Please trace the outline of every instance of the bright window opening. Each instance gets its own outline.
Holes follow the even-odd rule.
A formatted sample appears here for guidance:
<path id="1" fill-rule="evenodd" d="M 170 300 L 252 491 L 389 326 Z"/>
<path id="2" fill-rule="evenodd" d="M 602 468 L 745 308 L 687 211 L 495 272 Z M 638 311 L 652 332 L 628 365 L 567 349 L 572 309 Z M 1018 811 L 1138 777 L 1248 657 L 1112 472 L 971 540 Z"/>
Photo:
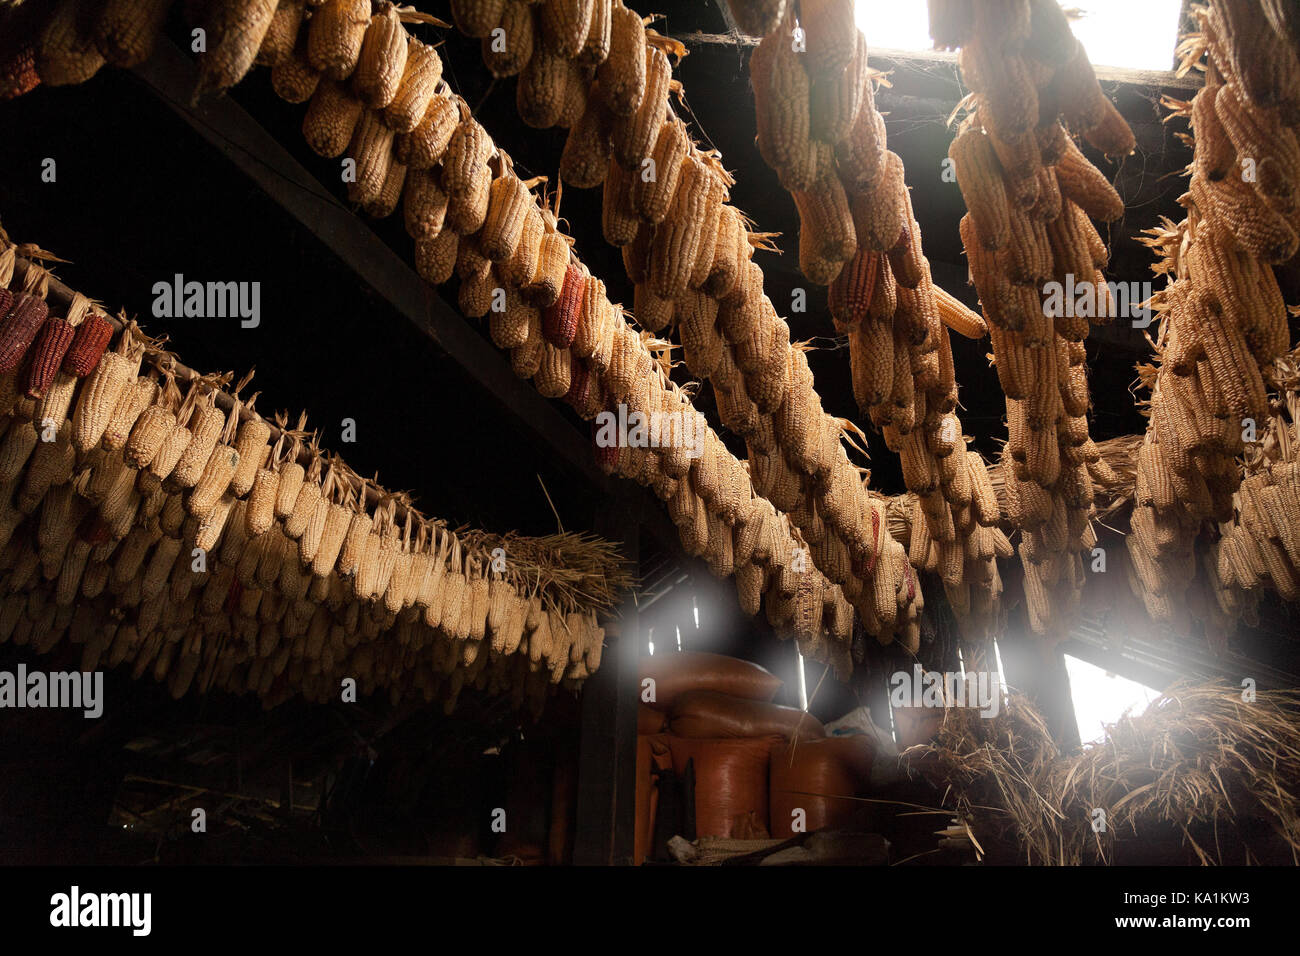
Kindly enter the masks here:
<path id="1" fill-rule="evenodd" d="M 1070 4 L 1082 14 L 1071 22 L 1073 32 L 1084 46 L 1093 65 L 1144 70 L 1167 70 L 1172 68 L 1182 0 L 1079 0 Z M 928 24 L 928 4 L 915 0 L 857 0 L 856 15 L 858 25 L 865 35 L 870 48 L 928 52 L 933 47 Z"/>
<path id="2" fill-rule="evenodd" d="M 1071 23 L 1074 34 L 1084 46 L 1093 65 L 1146 70 L 1167 70 L 1172 69 L 1182 0 L 1081 0 L 1077 5 L 1083 15 Z"/>
<path id="3" fill-rule="evenodd" d="M 1082 743 L 1096 742 L 1102 738 L 1106 724 L 1113 724 L 1128 710 L 1139 714 L 1152 701 L 1159 696 L 1159 691 L 1143 684 L 1106 671 L 1092 664 L 1066 654 L 1065 661 L 1080 739 Z"/>
<path id="4" fill-rule="evenodd" d="M 934 47 L 929 34 L 928 4 L 915 0 L 857 0 L 855 9 L 856 23 L 867 39 L 868 48 L 883 48 L 914 51 L 928 51 Z"/>
<path id="5" fill-rule="evenodd" d="M 993 643 L 994 655 L 1001 695 L 1004 700 L 1007 698 L 1008 692 L 1005 670 L 1000 655 L 1000 650 L 996 639 Z"/>
<path id="6" fill-rule="evenodd" d="M 796 645 L 797 671 L 797 686 L 798 700 L 800 709 L 806 712 L 808 708 L 807 683 L 804 659 L 802 655 L 798 650 Z"/>

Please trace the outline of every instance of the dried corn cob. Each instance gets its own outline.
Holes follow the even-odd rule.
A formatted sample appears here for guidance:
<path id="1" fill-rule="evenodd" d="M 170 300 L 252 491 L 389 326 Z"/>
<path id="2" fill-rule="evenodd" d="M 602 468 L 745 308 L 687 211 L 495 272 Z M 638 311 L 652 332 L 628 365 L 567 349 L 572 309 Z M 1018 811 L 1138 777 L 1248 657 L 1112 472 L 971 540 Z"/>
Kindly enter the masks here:
<path id="1" fill-rule="evenodd" d="M 541 313 L 542 333 L 547 342 L 557 349 L 566 350 L 573 344 L 584 307 L 584 295 L 587 278 L 583 269 L 575 259 L 569 259 L 559 295 L 553 304 L 544 308 Z"/>
<path id="2" fill-rule="evenodd" d="M 59 0 L 41 30 L 35 49 L 35 66 L 42 82 L 52 86 L 78 84 L 87 80 L 97 72 L 104 62 L 103 56 L 95 46 L 93 32 L 95 17 L 97 13 L 96 5 L 80 0 Z"/>
<path id="3" fill-rule="evenodd" d="M 415 39 L 410 37 L 405 68 L 396 94 L 383 113 L 385 123 L 397 133 L 409 133 L 419 127 L 434 100 L 442 75 L 442 60 L 435 49 Z"/>
<path id="4" fill-rule="evenodd" d="M 452 0 L 451 6 L 453 18 L 458 29 L 468 36 L 475 38 L 486 38 L 501 21 L 504 9 L 508 4 L 508 0 Z"/>
<path id="5" fill-rule="evenodd" d="M 540 14 L 540 25 L 543 38 L 548 47 L 567 59 L 573 59 L 583 51 L 589 33 L 595 0 L 551 0 L 542 6 Z"/>
<path id="6" fill-rule="evenodd" d="M 531 59 L 535 48 L 535 31 L 533 14 L 528 4 L 514 0 L 507 0 L 502 7 L 499 24 L 495 24 L 482 39 L 482 53 L 485 64 L 494 76 L 500 78 L 516 75 L 522 71 Z M 499 27 L 501 34 L 496 36 L 495 29 Z"/>
<path id="7" fill-rule="evenodd" d="M 51 385 L 75 334 L 73 326 L 65 319 L 52 316 L 46 320 L 32 346 L 31 359 L 24 371 L 23 393 L 30 398 L 40 398 Z"/>
<path id="8" fill-rule="evenodd" d="M 349 78 L 357 65 L 365 35 L 370 22 L 371 5 L 369 0 L 326 0 L 308 22 L 308 56 L 312 66 L 332 79 L 340 81 Z"/>
<path id="9" fill-rule="evenodd" d="M 302 34 L 287 56 L 282 57 L 272 68 L 271 78 L 273 88 L 278 96 L 290 103 L 298 103 L 307 102 L 311 98 L 320 82 L 321 73 L 313 67 L 308 59 L 306 37 Z M 281 0 L 282 9 L 286 0 Z M 275 30 L 275 20 L 271 28 Z"/>
<path id="10" fill-rule="evenodd" d="M 645 29 L 640 16 L 620 3 L 611 9 L 609 54 L 597 69 L 601 95 L 613 116 L 630 116 L 640 108 L 646 85 L 646 58 Z"/>
<path id="11" fill-rule="evenodd" d="M 199 56 L 199 78 L 196 94 L 213 90 L 222 91 L 238 83 L 252 66 L 276 12 L 277 0 L 237 0 L 208 7 L 203 21 L 209 35 L 207 50 Z"/>
<path id="12" fill-rule="evenodd" d="M 303 134 L 309 147 L 319 155 L 329 158 L 339 157 L 347 149 L 364 111 L 361 101 L 351 96 L 342 84 L 332 79 L 327 79 L 318 85 L 312 97 L 303 121 Z"/>
<path id="13" fill-rule="evenodd" d="M 92 311 L 75 328 L 73 338 L 60 369 L 63 373 L 78 378 L 84 378 L 92 373 L 97 366 L 112 337 L 114 330 L 113 326 L 103 315 Z"/>
<path id="14" fill-rule="evenodd" d="M 645 86 L 639 107 L 629 115 L 623 115 L 611 107 L 615 115 L 612 131 L 613 152 L 618 163 L 627 169 L 639 169 L 643 159 L 649 156 L 666 116 L 667 97 L 671 76 L 671 67 L 665 54 L 656 48 L 647 47 L 645 51 Z"/>
<path id="15" fill-rule="evenodd" d="M 394 146 L 395 158 L 413 169 L 425 170 L 437 165 L 442 159 L 452 136 L 460 122 L 460 112 L 456 102 L 448 96 L 434 96 L 429 102 L 423 118 L 415 129 L 401 134 L 396 138 Z"/>
<path id="16" fill-rule="evenodd" d="M 599 94 L 594 91 L 577 123 L 573 125 L 566 140 L 560 163 L 560 173 L 563 181 L 579 188 L 593 188 L 603 183 L 606 177 L 612 152 L 610 140 L 611 117 Z"/>
<path id="17" fill-rule="evenodd" d="M 361 100 L 371 109 L 380 110 L 388 106 L 396 96 L 405 69 L 408 50 L 408 37 L 395 5 L 384 1 L 371 18 L 364 35 L 353 79 L 354 88 Z"/>
<path id="18" fill-rule="evenodd" d="M 702 243 L 705 224 L 705 209 L 712 190 L 712 174 L 708 166 L 698 158 L 691 157 L 686 160 L 674 200 L 670 217 L 656 231 L 652 246 L 647 279 L 653 292 L 665 300 L 675 299 L 686 291 Z"/>
<path id="19" fill-rule="evenodd" d="M 684 125 L 677 121 L 671 120 L 664 123 L 659 130 L 651 153 L 633 173 L 633 183 L 631 196 L 632 208 L 641 219 L 648 223 L 660 224 L 667 215 L 677 189 L 677 184 L 691 144 Z"/>
<path id="20" fill-rule="evenodd" d="M 987 137 L 972 123 L 954 139 L 948 154 L 953 161 L 959 185 L 971 217 L 975 235 L 985 249 L 996 250 L 1005 246 L 1010 236 L 1009 207 L 998 162 Z"/>
<path id="21" fill-rule="evenodd" d="M 292 57 L 295 46 L 299 38 L 300 29 L 305 13 L 305 0 L 278 0 L 274 14 L 263 38 L 255 60 L 256 64 L 274 68 Z"/>
<path id="22" fill-rule="evenodd" d="M 138 65 L 148 59 L 161 32 L 172 0 L 105 0 L 94 28 L 95 43 L 107 61 L 115 66 L 126 68 Z"/>

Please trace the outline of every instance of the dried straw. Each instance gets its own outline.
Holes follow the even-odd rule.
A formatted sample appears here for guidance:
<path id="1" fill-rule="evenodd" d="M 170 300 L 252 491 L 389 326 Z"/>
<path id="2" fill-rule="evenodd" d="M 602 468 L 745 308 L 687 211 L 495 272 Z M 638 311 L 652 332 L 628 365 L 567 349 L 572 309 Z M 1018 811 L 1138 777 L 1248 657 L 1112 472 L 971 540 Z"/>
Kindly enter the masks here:
<path id="1" fill-rule="evenodd" d="M 1258 862 L 1248 845 L 1232 836 L 1267 829 L 1275 834 L 1283 851 L 1300 862 L 1300 690 L 1260 691 L 1252 702 L 1244 702 L 1241 688 L 1219 683 L 1195 685 L 1184 683 L 1170 688 L 1138 715 L 1126 714 L 1107 728 L 1104 738 L 1072 755 L 1061 756 L 1039 712 L 1025 698 L 1013 694 L 996 718 L 982 719 L 974 709 L 948 709 L 934 744 L 910 748 L 902 758 L 928 777 L 950 788 L 947 800 L 984 843 L 1018 847 L 1029 865 L 1108 864 L 1114 862 L 1116 844 L 1176 832 L 1203 865 L 1243 862 L 1238 855 L 1226 860 L 1223 853 L 1246 846 L 1244 862 Z M 1106 812 L 1106 832 L 1093 832 L 1093 811 L 1098 807 Z"/>

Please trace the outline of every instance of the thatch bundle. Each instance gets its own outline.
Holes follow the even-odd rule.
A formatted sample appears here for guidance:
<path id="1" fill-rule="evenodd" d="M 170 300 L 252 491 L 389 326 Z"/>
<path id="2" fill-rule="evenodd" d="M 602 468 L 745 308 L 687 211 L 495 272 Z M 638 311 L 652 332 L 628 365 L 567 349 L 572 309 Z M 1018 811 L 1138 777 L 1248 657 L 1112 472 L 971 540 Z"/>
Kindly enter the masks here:
<path id="1" fill-rule="evenodd" d="M 1174 685 L 1139 714 L 1126 714 L 1108 728 L 1102 740 L 1068 756 L 1060 754 L 1040 714 L 1026 699 L 1014 694 L 995 718 L 982 719 L 976 709 L 949 709 L 933 744 L 906 750 L 903 760 L 929 778 L 949 786 L 952 804 L 984 847 L 1015 847 L 1027 863 L 1037 865 L 1111 864 L 1126 841 L 1173 833 L 1201 864 L 1276 862 L 1300 858 L 1300 691 L 1260 691 L 1249 701 L 1241 688 L 1216 684 Z M 1093 826 L 1104 811 L 1104 831 Z"/>

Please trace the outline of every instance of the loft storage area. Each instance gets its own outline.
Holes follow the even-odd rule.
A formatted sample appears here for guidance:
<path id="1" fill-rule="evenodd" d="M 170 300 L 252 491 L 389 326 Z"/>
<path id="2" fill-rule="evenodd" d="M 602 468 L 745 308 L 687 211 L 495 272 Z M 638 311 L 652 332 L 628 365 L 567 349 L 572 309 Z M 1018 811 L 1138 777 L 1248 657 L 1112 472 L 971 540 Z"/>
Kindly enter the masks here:
<path id="1" fill-rule="evenodd" d="M 1300 431 L 1300 256 L 1300 13 L 1283 0 L 1089 2 L 1067 8 L 1051 0 L 487 0 L 59 0 L 0 4 L 0 777 L 0 862 L 10 865 L 170 865 L 178 880 L 216 864 L 729 867 L 937 867 L 1294 865 L 1300 852 Z"/>

